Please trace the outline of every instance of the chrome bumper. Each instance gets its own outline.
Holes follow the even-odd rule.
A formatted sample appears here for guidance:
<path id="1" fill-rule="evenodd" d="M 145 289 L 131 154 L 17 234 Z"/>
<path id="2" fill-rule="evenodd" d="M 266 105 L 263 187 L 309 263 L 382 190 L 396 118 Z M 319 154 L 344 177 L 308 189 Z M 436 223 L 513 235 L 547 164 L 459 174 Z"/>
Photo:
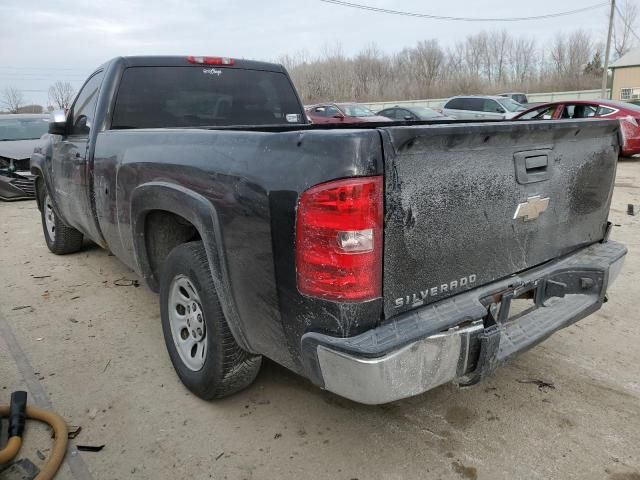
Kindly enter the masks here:
<path id="1" fill-rule="evenodd" d="M 380 404 L 419 394 L 451 381 L 465 374 L 469 366 L 469 347 L 475 337 L 485 329 L 480 320 L 471 326 L 463 328 L 455 328 L 443 333 L 437 334 L 408 345 L 381 357 L 372 359 L 359 358 L 318 345 L 317 354 L 326 389 L 357 402 L 368 404 Z"/>
<path id="2" fill-rule="evenodd" d="M 316 362 L 311 368 L 320 379 L 317 383 L 332 392 L 358 402 L 368 404 L 380 404 L 419 394 L 446 383 L 456 380 L 462 383 L 475 383 L 513 355 L 536 345 L 558 330 L 572 324 L 599 309 L 604 301 L 607 287 L 612 284 L 622 268 L 626 247 L 615 242 L 594 245 L 566 258 L 505 281 L 497 282 L 440 302 L 355 337 L 341 339 L 308 332 L 303 338 L 303 350 L 313 351 Z M 519 282 L 524 285 L 547 285 L 535 282 L 559 278 L 576 285 L 564 298 L 552 298 L 531 312 L 514 320 L 486 327 L 487 309 L 478 300 L 508 285 Z M 414 339 L 409 338 L 422 334 L 416 331 L 442 317 L 442 312 L 447 312 L 460 325 Z M 594 286 L 585 287 L 581 279 L 590 274 L 596 279 Z"/>

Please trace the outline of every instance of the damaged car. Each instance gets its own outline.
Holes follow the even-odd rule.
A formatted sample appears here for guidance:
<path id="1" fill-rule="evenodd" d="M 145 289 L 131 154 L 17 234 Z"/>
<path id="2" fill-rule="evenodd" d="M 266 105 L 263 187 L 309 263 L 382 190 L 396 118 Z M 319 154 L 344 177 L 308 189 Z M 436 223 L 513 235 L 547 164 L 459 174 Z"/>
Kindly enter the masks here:
<path id="1" fill-rule="evenodd" d="M 49 114 L 9 114 L 0 116 L 0 200 L 9 201 L 35 198 L 34 176 L 30 172 L 30 157 L 43 134 L 47 134 Z"/>

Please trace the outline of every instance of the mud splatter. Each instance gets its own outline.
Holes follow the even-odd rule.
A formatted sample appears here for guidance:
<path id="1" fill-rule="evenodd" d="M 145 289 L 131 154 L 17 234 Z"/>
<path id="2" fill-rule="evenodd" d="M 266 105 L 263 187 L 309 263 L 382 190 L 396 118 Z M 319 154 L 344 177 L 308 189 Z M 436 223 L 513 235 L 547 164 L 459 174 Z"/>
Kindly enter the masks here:
<path id="1" fill-rule="evenodd" d="M 471 425 L 475 419 L 475 414 L 469 409 L 465 407 L 457 406 L 453 406 L 448 409 L 445 415 L 446 421 L 451 425 L 458 428 L 465 428 Z"/>
<path id="2" fill-rule="evenodd" d="M 456 461 L 451 464 L 454 471 L 459 474 L 463 478 L 473 480 L 477 480 L 478 476 L 477 473 L 477 469 L 474 467 L 470 467 L 466 466 L 461 463 Z"/>

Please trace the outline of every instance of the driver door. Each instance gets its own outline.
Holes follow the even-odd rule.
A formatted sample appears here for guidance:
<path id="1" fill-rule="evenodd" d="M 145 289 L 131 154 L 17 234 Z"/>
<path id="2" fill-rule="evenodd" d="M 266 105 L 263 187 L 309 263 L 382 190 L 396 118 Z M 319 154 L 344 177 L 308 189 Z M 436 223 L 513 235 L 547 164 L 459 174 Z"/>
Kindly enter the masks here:
<path id="1" fill-rule="evenodd" d="M 56 206 L 59 214 L 67 224 L 87 234 L 93 231 L 94 222 L 90 202 L 88 160 L 88 153 L 91 129 L 94 123 L 94 118 L 98 95 L 103 75 L 101 71 L 89 78 L 80 91 L 68 113 L 66 131 L 61 140 L 53 145 L 51 162 Z"/>

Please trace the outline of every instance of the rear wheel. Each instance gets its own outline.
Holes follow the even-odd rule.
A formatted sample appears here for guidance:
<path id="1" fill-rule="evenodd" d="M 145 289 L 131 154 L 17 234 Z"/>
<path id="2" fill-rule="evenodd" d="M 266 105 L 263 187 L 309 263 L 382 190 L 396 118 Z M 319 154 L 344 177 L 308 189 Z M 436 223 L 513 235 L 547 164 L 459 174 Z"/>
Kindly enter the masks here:
<path id="1" fill-rule="evenodd" d="M 199 241 L 182 244 L 171 251 L 164 265 L 160 280 L 161 315 L 164 338 L 173 366 L 184 385 L 199 397 L 208 400 L 229 395 L 243 389 L 252 383 L 257 375 L 261 364 L 261 356 L 248 353 L 239 346 L 232 335 L 217 297 L 203 244 Z"/>
<path id="2" fill-rule="evenodd" d="M 74 253 L 81 250 L 83 242 L 83 234 L 74 228 L 66 225 L 56 214 L 49 194 L 43 189 L 41 196 L 41 216 L 44 236 L 47 246 L 52 253 L 60 255 Z"/>

